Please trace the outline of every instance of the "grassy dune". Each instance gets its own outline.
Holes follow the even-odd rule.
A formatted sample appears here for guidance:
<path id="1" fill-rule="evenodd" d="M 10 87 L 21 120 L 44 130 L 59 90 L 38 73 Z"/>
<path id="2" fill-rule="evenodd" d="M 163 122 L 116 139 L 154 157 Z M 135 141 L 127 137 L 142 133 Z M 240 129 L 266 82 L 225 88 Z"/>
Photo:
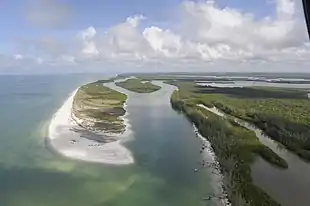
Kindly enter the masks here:
<path id="1" fill-rule="evenodd" d="M 116 85 L 133 92 L 140 93 L 151 93 L 156 91 L 160 89 L 162 87 L 153 84 L 150 82 L 144 82 L 140 79 L 128 79 L 128 80 L 121 82 L 117 82 Z"/>
<path id="2" fill-rule="evenodd" d="M 85 127 L 91 130 L 100 130 L 115 133 L 119 133 L 124 131 L 125 127 L 123 120 L 119 117 L 124 115 L 125 113 L 123 106 L 127 98 L 124 94 L 118 92 L 107 87 L 103 86 L 102 81 L 98 81 L 92 83 L 81 86 L 78 90 L 74 98 L 73 107 L 73 113 L 76 118 L 81 120 L 81 126 Z"/>

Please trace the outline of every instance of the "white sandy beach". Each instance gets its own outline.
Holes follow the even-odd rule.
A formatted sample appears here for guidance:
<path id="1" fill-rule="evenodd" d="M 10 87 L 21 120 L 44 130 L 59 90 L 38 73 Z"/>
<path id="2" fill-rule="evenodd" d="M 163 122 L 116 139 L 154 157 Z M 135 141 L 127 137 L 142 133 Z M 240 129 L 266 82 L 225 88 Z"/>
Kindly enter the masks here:
<path id="1" fill-rule="evenodd" d="M 120 143 L 126 139 L 130 132 L 130 126 L 126 118 L 126 114 L 123 118 L 126 125 L 126 129 L 125 133 L 120 135 L 116 135 L 118 140 L 110 143 L 101 143 L 96 141 L 81 137 L 81 133 L 74 131 L 76 129 L 83 130 L 72 118 L 72 113 L 71 111 L 74 97 L 78 89 L 76 89 L 64 103 L 58 111 L 56 112 L 51 121 L 48 130 L 48 136 L 50 144 L 56 151 L 65 156 L 71 158 L 85 161 L 118 165 L 129 164 L 133 163 L 134 161 L 133 157 L 130 151 Z"/>

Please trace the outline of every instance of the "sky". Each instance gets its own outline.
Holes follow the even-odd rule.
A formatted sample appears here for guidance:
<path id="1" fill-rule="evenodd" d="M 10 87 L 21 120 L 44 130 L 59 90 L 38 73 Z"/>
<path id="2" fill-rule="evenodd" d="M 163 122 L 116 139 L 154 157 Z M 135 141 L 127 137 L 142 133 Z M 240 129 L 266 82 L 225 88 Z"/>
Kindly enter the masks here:
<path id="1" fill-rule="evenodd" d="M 239 72 L 310 72 L 310 44 L 307 35 L 303 12 L 300 0 L 169 0 L 94 0 L 90 1 L 82 0 L 13 0 L 1 2 L 0 24 L 2 28 L 0 34 L 0 74 L 21 73 L 61 73 L 84 72 L 167 72 L 171 71 L 190 72 L 197 71 L 210 72 L 234 71 Z"/>

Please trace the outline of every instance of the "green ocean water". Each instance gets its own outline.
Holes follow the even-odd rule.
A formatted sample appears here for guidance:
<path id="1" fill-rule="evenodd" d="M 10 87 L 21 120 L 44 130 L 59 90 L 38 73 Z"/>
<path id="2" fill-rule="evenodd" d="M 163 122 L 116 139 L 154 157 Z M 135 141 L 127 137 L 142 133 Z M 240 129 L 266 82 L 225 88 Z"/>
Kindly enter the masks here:
<path id="1" fill-rule="evenodd" d="M 0 76 L 0 205 L 7 206 L 99 206 L 103 205 L 116 206 L 129 205 L 140 206 L 171 206 L 216 205 L 216 202 L 206 202 L 201 199 L 214 191 L 214 182 L 207 168 L 195 174 L 192 169 L 197 167 L 202 158 L 199 152 L 200 143 L 195 136 L 192 126 L 184 117 L 171 109 L 169 102 L 169 97 L 172 91 L 171 89 L 163 89 L 156 93 L 149 95 L 129 95 L 128 108 L 133 140 L 125 144 L 131 150 L 135 159 L 135 164 L 124 166 L 116 166 L 87 163 L 64 158 L 46 148 L 45 139 L 49 121 L 71 92 L 81 84 L 93 80 L 104 78 L 104 75 L 68 75 L 54 76 Z"/>

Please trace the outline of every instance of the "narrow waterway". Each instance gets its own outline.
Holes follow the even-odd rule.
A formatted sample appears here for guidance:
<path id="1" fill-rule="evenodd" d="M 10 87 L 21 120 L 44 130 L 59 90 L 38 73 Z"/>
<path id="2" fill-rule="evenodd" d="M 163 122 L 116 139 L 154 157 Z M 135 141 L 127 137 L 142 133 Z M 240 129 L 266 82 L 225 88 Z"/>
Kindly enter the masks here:
<path id="1" fill-rule="evenodd" d="M 78 82 L 77 77 L 68 75 L 63 77 L 39 76 L 30 76 L 22 77 L 18 76 L 8 77 L 0 81 L 0 94 L 4 97 L 0 99 L 0 128 L 1 132 L 0 147 L 0 206 L 32 206 L 36 205 L 53 206 L 67 205 L 82 206 L 172 206 L 212 206 L 221 205 L 217 199 L 206 201 L 202 200 L 215 192 L 219 183 L 214 181 L 211 168 L 204 168 L 195 173 L 193 169 L 201 165 L 202 160 L 208 157 L 206 152 L 204 157 L 199 151 L 201 147 L 201 142 L 196 136 L 191 123 L 182 115 L 172 110 L 169 102 L 169 98 L 174 89 L 172 86 L 165 86 L 159 91 L 149 94 L 141 94 L 131 93 L 116 87 L 112 82 L 110 86 L 128 94 L 127 117 L 131 126 L 131 139 L 124 144 L 133 153 L 134 163 L 126 165 L 117 165 L 93 163 L 71 159 L 52 152 L 45 146 L 46 133 L 50 120 L 68 97 L 69 94 L 85 81 L 84 74 Z M 97 75 L 86 81 L 103 78 Z"/>
<path id="2" fill-rule="evenodd" d="M 209 161 L 211 158 L 210 154 L 206 152 L 202 154 L 200 152 L 202 141 L 196 137 L 192 124 L 181 114 L 179 114 L 172 109 L 170 103 L 170 97 L 172 93 L 176 88 L 161 82 L 154 82 L 162 87 L 160 90 L 152 93 L 142 94 L 131 92 L 117 86 L 113 83 L 104 84 L 120 92 L 125 93 L 128 97 L 127 106 L 128 118 L 131 125 L 132 135 L 132 140 L 125 143 L 125 145 L 132 153 L 134 157 L 134 167 L 149 174 L 150 181 L 144 178 L 137 182 L 130 188 L 130 193 L 140 195 L 144 195 L 147 200 L 143 205 L 182 205 L 186 206 L 191 205 L 224 205 L 217 199 L 213 199 L 209 201 L 204 201 L 203 199 L 213 194 L 220 195 L 220 183 L 217 174 L 213 174 L 213 168 L 201 168 L 198 172 L 194 172 L 194 168 L 200 168 L 203 160 Z"/>
<path id="3" fill-rule="evenodd" d="M 310 197 L 309 193 L 310 187 L 310 164 L 306 162 L 300 158 L 296 155 L 289 151 L 281 144 L 264 135 L 262 131 L 253 125 L 244 121 L 239 119 L 235 119 L 239 124 L 245 127 L 250 130 L 254 131 L 259 140 L 265 145 L 271 149 L 281 157 L 286 160 L 289 166 L 286 170 L 279 169 L 271 165 L 260 157 L 258 157 L 252 166 L 252 177 L 255 184 L 263 189 L 272 197 L 280 203 L 281 205 L 286 206 L 298 205 L 299 206 L 310 206 Z M 209 108 L 202 105 L 198 105 L 220 116 L 225 116 L 225 114 L 216 108 Z"/>

